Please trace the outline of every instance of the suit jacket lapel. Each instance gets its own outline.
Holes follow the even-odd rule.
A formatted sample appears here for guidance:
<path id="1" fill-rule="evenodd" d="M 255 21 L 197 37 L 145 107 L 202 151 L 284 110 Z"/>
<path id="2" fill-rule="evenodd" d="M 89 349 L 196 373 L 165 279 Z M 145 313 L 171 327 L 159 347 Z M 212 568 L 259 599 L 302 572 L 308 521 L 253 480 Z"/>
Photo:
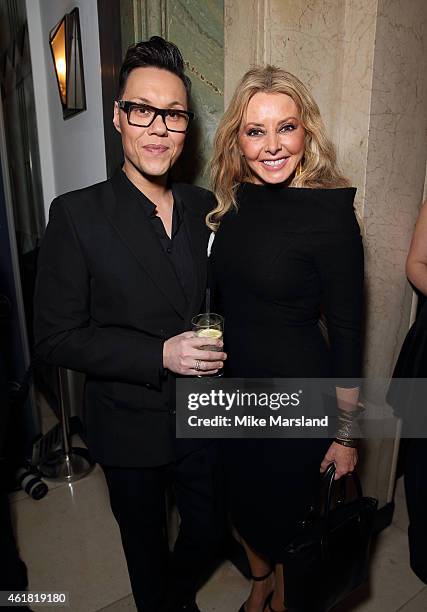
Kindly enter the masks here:
<path id="1" fill-rule="evenodd" d="M 173 308 L 182 318 L 186 317 L 188 306 L 181 286 L 178 280 L 172 265 L 165 255 L 148 217 L 135 197 L 129 196 L 121 183 L 124 179 L 116 174 L 112 178 L 113 196 L 110 201 L 105 202 L 105 210 L 108 218 L 133 255 L 162 292 Z"/>

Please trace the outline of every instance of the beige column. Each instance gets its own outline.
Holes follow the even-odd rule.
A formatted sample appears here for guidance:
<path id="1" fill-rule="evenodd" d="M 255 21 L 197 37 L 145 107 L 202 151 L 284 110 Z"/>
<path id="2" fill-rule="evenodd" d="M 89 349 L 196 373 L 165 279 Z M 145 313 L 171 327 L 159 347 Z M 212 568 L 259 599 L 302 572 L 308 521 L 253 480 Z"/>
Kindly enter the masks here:
<path id="1" fill-rule="evenodd" d="M 404 264 L 414 224 L 423 195 L 427 152 L 427 83 L 425 26 L 427 19 L 427 3 L 423 0 L 400 1 L 395 0 L 225 0 L 225 99 L 227 103 L 237 82 L 246 69 L 254 64 L 273 63 L 293 72 L 309 87 L 319 105 L 329 133 L 337 147 L 341 168 L 357 188 L 356 207 L 362 220 L 366 255 L 366 317 L 364 375 L 371 378 L 389 377 L 409 323 L 412 294 L 404 273 Z M 397 440 L 378 440 L 366 442 L 361 464 L 367 493 L 378 496 L 381 506 L 391 499 L 395 462 L 398 446 Z M 372 405 L 381 405 L 384 396 L 372 393 L 368 398 Z"/>
<path id="2" fill-rule="evenodd" d="M 330 135 L 337 146 L 342 168 L 359 189 L 357 201 L 358 208 L 362 213 L 365 180 L 373 71 L 377 0 L 322 0 L 308 2 L 304 0 L 225 0 L 225 98 L 227 104 L 238 80 L 251 65 L 270 63 L 282 67 L 298 76 L 311 90 L 319 106 Z"/>

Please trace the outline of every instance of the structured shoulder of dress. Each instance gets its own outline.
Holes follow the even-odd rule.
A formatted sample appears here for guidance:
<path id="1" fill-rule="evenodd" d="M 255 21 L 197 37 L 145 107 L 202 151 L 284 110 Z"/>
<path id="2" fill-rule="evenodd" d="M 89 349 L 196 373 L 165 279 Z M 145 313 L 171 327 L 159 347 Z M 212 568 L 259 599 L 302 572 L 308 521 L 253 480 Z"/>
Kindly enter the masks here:
<path id="1" fill-rule="evenodd" d="M 324 189 L 316 188 L 295 188 L 291 187 L 256 185 L 245 183 L 238 188 L 238 205 L 242 204 L 242 209 L 249 208 L 251 216 L 268 212 L 270 218 L 274 219 L 278 226 L 285 228 L 289 231 L 302 232 L 312 231 L 325 232 L 352 232 L 359 231 L 354 209 L 354 200 L 357 188 L 351 187 Z"/>
<path id="2" fill-rule="evenodd" d="M 301 192 L 306 191 L 306 198 L 309 204 L 308 208 L 313 222 L 313 229 L 317 229 L 320 231 L 345 232 L 359 232 L 359 228 L 355 213 L 354 204 L 354 200 L 357 188 L 349 187 L 347 188 L 325 189 L 300 189 Z M 301 199 L 305 195 L 301 194 Z"/>

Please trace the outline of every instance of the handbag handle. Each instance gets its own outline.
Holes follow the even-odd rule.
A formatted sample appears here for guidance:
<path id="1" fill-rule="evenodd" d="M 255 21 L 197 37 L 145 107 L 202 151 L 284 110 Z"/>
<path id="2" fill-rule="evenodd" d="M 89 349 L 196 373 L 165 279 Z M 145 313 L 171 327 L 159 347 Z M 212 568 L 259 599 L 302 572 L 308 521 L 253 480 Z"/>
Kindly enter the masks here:
<path id="1" fill-rule="evenodd" d="M 328 520 L 332 502 L 332 495 L 335 481 L 334 478 L 336 470 L 335 464 L 331 463 L 326 470 L 324 475 L 324 479 L 327 484 L 326 505 L 325 503 L 324 517 L 326 521 Z M 361 485 L 360 480 L 356 472 L 349 472 L 346 476 L 352 478 L 355 485 L 358 499 L 361 499 L 363 496 L 362 486 Z M 345 481 L 342 477 L 340 481 L 342 488 L 342 490 L 345 489 Z"/>
<path id="2" fill-rule="evenodd" d="M 325 555 L 327 552 L 327 541 L 329 518 L 332 502 L 332 495 L 335 481 L 334 478 L 336 470 L 335 464 L 331 463 L 327 468 L 323 477 L 324 482 L 326 482 L 327 489 L 326 496 L 326 503 L 324 507 L 323 524 L 323 533 L 321 539 L 321 545 Z M 359 477 L 356 472 L 352 472 L 346 475 L 351 477 L 355 485 L 356 489 L 357 497 L 359 500 L 363 498 L 363 492 Z M 340 484 L 342 488 L 342 492 L 345 493 L 345 477 L 340 478 Z"/>

